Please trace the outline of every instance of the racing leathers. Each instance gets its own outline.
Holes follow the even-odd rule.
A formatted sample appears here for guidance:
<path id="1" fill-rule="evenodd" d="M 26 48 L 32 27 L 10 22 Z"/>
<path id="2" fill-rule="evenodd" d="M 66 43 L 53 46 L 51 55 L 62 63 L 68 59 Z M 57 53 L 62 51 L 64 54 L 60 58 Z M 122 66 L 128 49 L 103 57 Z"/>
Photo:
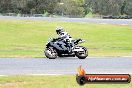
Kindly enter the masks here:
<path id="1" fill-rule="evenodd" d="M 58 34 L 60 39 L 64 40 L 64 41 L 67 45 L 69 53 L 72 51 L 73 44 L 72 41 L 73 40 L 71 36 L 66 32 L 60 32 L 62 33 Z"/>

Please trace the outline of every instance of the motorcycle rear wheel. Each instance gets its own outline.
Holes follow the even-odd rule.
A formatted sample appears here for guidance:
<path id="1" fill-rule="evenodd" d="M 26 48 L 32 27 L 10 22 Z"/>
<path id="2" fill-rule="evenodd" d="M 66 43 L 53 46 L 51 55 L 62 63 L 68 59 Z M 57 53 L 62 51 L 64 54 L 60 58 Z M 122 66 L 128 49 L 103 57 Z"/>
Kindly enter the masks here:
<path id="1" fill-rule="evenodd" d="M 58 55 L 56 50 L 51 47 L 47 48 L 46 48 L 44 52 L 46 57 L 50 59 L 56 59 Z"/>

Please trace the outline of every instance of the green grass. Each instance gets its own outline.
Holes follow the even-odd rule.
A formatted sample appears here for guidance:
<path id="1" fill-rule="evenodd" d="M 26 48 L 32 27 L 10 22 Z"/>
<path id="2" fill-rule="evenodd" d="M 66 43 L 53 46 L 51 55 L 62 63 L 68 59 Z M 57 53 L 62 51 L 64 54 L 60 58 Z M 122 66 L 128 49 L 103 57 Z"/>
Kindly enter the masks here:
<path id="1" fill-rule="evenodd" d="M 0 77 L 0 88 L 130 88 L 132 87 L 132 83 L 128 84 L 86 84 L 83 86 L 79 86 L 76 82 L 76 80 L 75 76 L 11 76 L 9 77 Z"/>
<path id="2" fill-rule="evenodd" d="M 44 57 L 43 50 L 45 45 L 48 40 L 49 37 L 57 37 L 56 32 L 55 34 L 55 29 L 57 26 L 61 26 L 65 28 L 67 32 L 71 34 L 73 37 L 74 38 L 81 38 L 86 40 L 86 43 L 82 44 L 88 48 L 89 48 L 89 56 L 132 56 L 132 26 L 111 25 L 95 24 L 84 23 L 56 22 L 36 21 L 30 21 L 10 20 L 0 20 L 0 57 Z"/>

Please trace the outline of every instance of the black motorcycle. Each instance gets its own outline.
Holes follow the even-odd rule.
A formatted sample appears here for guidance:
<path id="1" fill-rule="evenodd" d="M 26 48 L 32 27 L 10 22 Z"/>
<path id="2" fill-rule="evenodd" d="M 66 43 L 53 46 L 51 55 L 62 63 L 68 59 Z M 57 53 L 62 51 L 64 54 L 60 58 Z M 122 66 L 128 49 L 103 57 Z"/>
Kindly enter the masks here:
<path id="1" fill-rule="evenodd" d="M 88 52 L 87 48 L 86 48 L 82 46 L 76 46 L 79 44 L 84 42 L 84 40 L 80 39 L 74 40 L 73 39 L 71 43 L 67 40 L 68 41 L 64 41 L 63 39 L 56 38 L 58 39 L 51 39 L 46 45 L 46 47 L 44 51 L 46 57 L 50 59 L 54 59 L 58 57 L 75 57 L 76 56 L 80 59 L 84 59 L 88 56 Z M 70 50 L 69 48 L 70 46 Z"/>

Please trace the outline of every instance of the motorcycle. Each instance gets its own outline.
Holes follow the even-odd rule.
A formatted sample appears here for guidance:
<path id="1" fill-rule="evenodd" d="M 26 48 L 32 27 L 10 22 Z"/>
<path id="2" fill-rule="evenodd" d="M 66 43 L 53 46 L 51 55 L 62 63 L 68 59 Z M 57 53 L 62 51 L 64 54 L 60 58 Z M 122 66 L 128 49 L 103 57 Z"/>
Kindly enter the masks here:
<path id="1" fill-rule="evenodd" d="M 80 39 L 72 40 L 71 43 L 67 40 L 68 41 L 64 41 L 63 39 L 56 38 L 58 39 L 51 39 L 46 45 L 46 47 L 44 51 L 46 57 L 50 59 L 54 59 L 58 57 L 75 57 L 76 56 L 80 59 L 84 59 L 88 56 L 88 52 L 87 48 L 86 48 L 82 46 L 78 46 L 78 44 L 85 42 L 84 40 Z M 70 46 L 70 50 L 68 49 L 69 47 Z M 69 43 L 70 45 L 68 45 Z"/>

